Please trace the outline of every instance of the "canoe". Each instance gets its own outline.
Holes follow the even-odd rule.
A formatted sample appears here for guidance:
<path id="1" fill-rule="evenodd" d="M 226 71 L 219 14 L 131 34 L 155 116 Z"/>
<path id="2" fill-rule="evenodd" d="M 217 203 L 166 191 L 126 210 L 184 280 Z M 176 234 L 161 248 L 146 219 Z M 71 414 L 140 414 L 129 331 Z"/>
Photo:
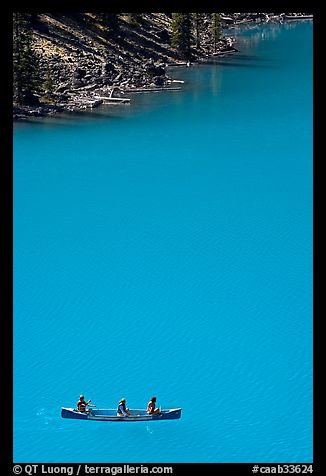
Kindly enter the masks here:
<path id="1" fill-rule="evenodd" d="M 84 413 L 72 408 L 61 407 L 61 414 L 62 418 L 67 418 L 85 420 L 110 421 L 141 421 L 162 420 L 166 420 L 177 419 L 181 418 L 181 408 L 167 409 L 162 409 L 160 413 L 152 414 L 148 414 L 146 410 L 140 409 L 129 409 L 130 413 L 130 416 L 117 416 L 117 412 L 116 409 L 92 409 L 90 413 Z"/>

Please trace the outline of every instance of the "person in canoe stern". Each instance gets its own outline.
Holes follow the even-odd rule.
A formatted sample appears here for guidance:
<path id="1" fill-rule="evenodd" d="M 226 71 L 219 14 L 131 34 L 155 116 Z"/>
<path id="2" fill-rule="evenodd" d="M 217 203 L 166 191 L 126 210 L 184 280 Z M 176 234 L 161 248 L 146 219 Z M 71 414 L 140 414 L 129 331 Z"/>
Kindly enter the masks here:
<path id="1" fill-rule="evenodd" d="M 79 412 L 86 412 L 91 411 L 90 409 L 88 410 L 85 408 L 90 404 L 91 400 L 85 401 L 84 395 L 80 395 L 79 400 L 77 403 L 77 408 Z"/>
<path id="2" fill-rule="evenodd" d="M 154 395 L 149 402 L 147 408 L 147 413 L 151 414 L 154 413 L 160 413 L 160 409 L 158 408 L 156 408 L 156 398 Z"/>
<path id="3" fill-rule="evenodd" d="M 130 414 L 129 410 L 130 409 L 126 408 L 126 402 L 125 398 L 122 398 L 119 403 L 117 410 L 117 416 L 129 416 Z"/>

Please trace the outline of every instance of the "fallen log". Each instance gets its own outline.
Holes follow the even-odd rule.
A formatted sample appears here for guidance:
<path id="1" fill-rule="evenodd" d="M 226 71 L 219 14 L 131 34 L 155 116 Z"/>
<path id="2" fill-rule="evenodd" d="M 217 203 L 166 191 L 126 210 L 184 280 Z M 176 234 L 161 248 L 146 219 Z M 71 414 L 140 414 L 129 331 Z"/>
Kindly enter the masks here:
<path id="1" fill-rule="evenodd" d="M 115 98 L 110 96 L 108 97 L 103 96 L 99 96 L 95 98 L 104 101 L 106 101 L 106 103 L 111 102 L 116 102 L 125 103 L 130 102 L 130 98 Z"/>
<path id="2" fill-rule="evenodd" d="M 148 88 L 129 88 L 124 91 L 128 92 L 133 93 L 152 92 L 169 91 L 180 91 L 181 89 L 181 87 L 152 87 Z"/>

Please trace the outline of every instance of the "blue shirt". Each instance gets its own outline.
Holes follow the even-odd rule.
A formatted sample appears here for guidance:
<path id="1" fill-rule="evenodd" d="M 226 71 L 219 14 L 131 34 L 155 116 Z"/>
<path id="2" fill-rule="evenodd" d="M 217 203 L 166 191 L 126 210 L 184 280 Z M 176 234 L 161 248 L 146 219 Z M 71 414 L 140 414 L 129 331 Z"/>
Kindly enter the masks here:
<path id="1" fill-rule="evenodd" d="M 121 403 L 118 405 L 117 412 L 118 413 L 126 413 L 126 410 L 125 403 Z"/>

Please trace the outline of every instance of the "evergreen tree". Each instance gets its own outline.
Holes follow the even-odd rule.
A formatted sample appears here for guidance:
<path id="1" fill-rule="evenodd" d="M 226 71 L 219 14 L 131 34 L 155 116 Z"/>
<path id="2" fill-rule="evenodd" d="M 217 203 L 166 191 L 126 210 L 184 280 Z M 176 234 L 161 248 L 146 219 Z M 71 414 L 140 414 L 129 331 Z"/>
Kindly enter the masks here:
<path id="1" fill-rule="evenodd" d="M 200 38 L 203 27 L 203 14 L 201 13 L 192 13 L 193 20 L 195 32 L 196 43 L 196 47 L 199 48 L 200 46 Z"/>
<path id="2" fill-rule="evenodd" d="M 111 37 L 115 37 L 118 34 L 119 30 L 119 14 L 115 13 L 100 13 L 99 16 L 101 20 L 105 23 L 105 27 L 108 29 L 108 33 Z"/>
<path id="3" fill-rule="evenodd" d="M 214 53 L 216 53 L 217 48 L 217 44 L 220 38 L 221 34 L 220 18 L 220 14 L 218 13 L 212 13 L 212 32 L 214 49 Z"/>
<path id="4" fill-rule="evenodd" d="M 52 76 L 49 67 L 47 67 L 45 74 L 43 85 L 44 94 L 43 99 L 45 102 L 49 103 L 53 103 L 54 101 L 54 94 L 53 96 L 54 89 L 54 85 Z"/>
<path id="5" fill-rule="evenodd" d="M 142 14 L 138 13 L 128 13 L 128 20 L 131 25 L 136 26 L 140 26 L 143 20 Z"/>
<path id="6" fill-rule="evenodd" d="M 119 14 L 115 13 L 100 13 L 99 16 L 101 20 L 107 24 L 110 29 L 114 30 L 118 29 L 119 23 Z"/>
<path id="7" fill-rule="evenodd" d="M 33 95 L 39 92 L 40 86 L 38 58 L 32 48 L 33 38 L 29 15 L 24 13 L 13 13 L 13 77 L 14 99 L 19 103 L 25 103 L 38 102 L 38 99 Z"/>
<path id="8" fill-rule="evenodd" d="M 191 13 L 172 13 L 172 28 L 171 43 L 174 48 L 176 48 L 182 58 L 190 59 L 191 55 L 191 49 L 190 45 L 191 39 Z"/>
<path id="9" fill-rule="evenodd" d="M 39 13 L 33 12 L 29 14 L 30 25 L 33 27 L 38 25 L 39 21 Z"/>

